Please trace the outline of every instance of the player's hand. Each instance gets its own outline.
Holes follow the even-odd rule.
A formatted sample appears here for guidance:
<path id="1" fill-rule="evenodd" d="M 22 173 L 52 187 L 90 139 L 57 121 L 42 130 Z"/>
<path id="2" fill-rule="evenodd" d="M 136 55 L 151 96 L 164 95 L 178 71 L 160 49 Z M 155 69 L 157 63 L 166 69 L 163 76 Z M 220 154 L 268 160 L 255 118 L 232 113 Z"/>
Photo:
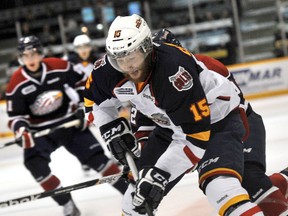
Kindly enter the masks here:
<path id="1" fill-rule="evenodd" d="M 141 152 L 140 147 L 133 134 L 131 130 L 131 128 L 126 118 L 121 117 L 106 124 L 100 127 L 101 136 L 107 144 L 108 149 L 119 162 L 124 165 L 127 164 L 127 163 L 125 155 L 128 151 L 134 158 L 139 158 L 141 154 Z"/>
<path id="2" fill-rule="evenodd" d="M 145 206 L 146 202 L 147 204 L 152 210 L 157 209 L 158 206 L 163 198 L 165 189 L 166 184 L 167 185 L 170 174 L 156 167 L 151 167 L 153 168 L 146 168 L 142 169 L 139 173 L 139 179 L 136 184 L 135 193 L 133 197 L 133 204 L 136 208 L 134 210 L 140 214 L 146 214 L 146 210 Z"/>
<path id="3" fill-rule="evenodd" d="M 16 141 L 20 141 L 19 142 L 22 146 L 24 149 L 33 148 L 35 145 L 34 140 L 32 135 L 27 128 L 23 127 L 21 127 L 16 131 L 15 135 L 16 137 Z"/>
<path id="4" fill-rule="evenodd" d="M 122 174 L 123 173 L 121 177 L 122 177 L 122 178 L 127 184 L 131 183 L 131 184 L 135 185 L 136 183 L 131 170 L 130 169 L 128 165 L 124 165 L 122 170 Z"/>
<path id="5" fill-rule="evenodd" d="M 79 127 L 78 125 L 77 128 L 78 128 L 82 131 L 84 131 L 88 126 L 89 128 L 90 123 L 86 120 L 85 115 L 85 113 L 84 108 L 78 108 L 75 114 L 75 115 L 80 121 Z"/>

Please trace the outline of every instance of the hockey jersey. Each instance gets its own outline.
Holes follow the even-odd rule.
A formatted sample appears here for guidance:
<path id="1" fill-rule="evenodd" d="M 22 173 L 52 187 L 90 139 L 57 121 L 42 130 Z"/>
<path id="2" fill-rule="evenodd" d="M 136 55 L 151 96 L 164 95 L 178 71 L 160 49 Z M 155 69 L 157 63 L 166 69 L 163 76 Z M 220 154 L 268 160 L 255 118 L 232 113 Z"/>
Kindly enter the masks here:
<path id="1" fill-rule="evenodd" d="M 83 72 L 74 70 L 72 65 L 68 62 L 57 58 L 45 58 L 42 62 L 42 69 L 41 78 L 37 79 L 34 78 L 27 73 L 23 67 L 20 67 L 13 75 L 9 83 L 6 91 L 7 105 L 7 111 L 9 118 L 9 127 L 14 131 L 15 131 L 22 126 L 28 127 L 35 130 L 40 130 L 57 125 L 66 121 L 74 114 L 73 109 L 75 110 L 75 105 L 80 102 L 80 97 L 74 89 L 76 86 L 81 85 L 86 81 L 85 76 Z"/>

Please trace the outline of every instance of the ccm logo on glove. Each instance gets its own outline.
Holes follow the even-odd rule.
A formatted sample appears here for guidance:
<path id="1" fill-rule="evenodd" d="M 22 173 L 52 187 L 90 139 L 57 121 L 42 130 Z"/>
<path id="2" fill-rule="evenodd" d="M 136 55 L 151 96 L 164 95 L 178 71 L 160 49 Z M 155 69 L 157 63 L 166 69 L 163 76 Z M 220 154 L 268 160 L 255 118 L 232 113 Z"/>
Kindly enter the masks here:
<path id="1" fill-rule="evenodd" d="M 154 173 L 152 172 L 151 174 L 153 179 L 156 181 L 159 181 L 157 182 L 162 183 L 163 186 L 166 186 L 168 183 L 168 181 L 165 177 L 158 173 Z"/>
<path id="2" fill-rule="evenodd" d="M 102 137 L 107 144 L 108 149 L 118 161 L 124 165 L 127 164 L 126 158 L 125 156 L 127 152 L 131 154 L 133 158 L 139 158 L 141 154 L 140 145 L 136 140 L 131 130 L 129 123 L 125 118 L 121 117 L 112 121 L 105 125 L 103 125 L 99 128 Z"/>
<path id="3" fill-rule="evenodd" d="M 120 124 L 112 128 L 103 134 L 102 133 L 102 137 L 106 143 L 108 141 L 112 138 L 110 137 L 113 137 L 118 134 L 119 135 L 121 135 L 125 129 L 125 126 L 123 122 L 120 123 Z"/>

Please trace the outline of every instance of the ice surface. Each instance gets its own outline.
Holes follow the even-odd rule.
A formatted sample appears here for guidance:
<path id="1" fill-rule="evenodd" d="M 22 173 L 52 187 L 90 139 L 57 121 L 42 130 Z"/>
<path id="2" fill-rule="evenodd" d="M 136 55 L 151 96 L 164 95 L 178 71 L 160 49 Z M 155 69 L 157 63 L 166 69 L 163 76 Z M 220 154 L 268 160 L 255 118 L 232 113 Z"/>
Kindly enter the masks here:
<path id="1" fill-rule="evenodd" d="M 262 115 L 266 126 L 267 136 L 267 173 L 270 174 L 278 171 L 287 166 L 288 144 L 288 95 L 258 100 L 252 100 L 252 105 L 257 112 Z M 24 167 L 22 163 L 22 151 L 20 147 L 16 146 L 11 146 L 0 150 L 0 201 L 3 201 L 41 192 L 41 189 Z M 161 203 L 157 216 L 213 216 L 217 215 L 211 207 L 197 185 L 197 174 L 187 174 L 180 182 Z M 121 216 L 121 195 L 108 184 L 89 187 L 72 193 L 75 201 L 81 211 L 82 216 Z M 51 167 L 53 171 L 62 181 L 62 185 L 66 186 L 77 183 L 100 177 L 96 172 L 91 171 L 89 176 L 85 176 L 76 158 L 68 153 L 64 148 L 60 148 L 56 152 L 52 154 L 52 160 Z M 62 208 L 58 206 L 51 198 L 44 198 L 36 201 L 0 209 L 0 216 L 62 216 Z M 0 142 L 4 142 L 3 138 Z"/>

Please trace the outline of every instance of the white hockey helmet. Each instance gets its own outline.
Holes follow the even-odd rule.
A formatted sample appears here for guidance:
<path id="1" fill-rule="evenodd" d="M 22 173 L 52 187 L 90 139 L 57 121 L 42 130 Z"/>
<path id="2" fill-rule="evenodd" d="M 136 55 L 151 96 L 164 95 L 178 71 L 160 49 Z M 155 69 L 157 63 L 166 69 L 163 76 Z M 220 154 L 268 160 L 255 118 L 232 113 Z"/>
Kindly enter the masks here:
<path id="1" fill-rule="evenodd" d="M 134 14 L 130 16 L 118 16 L 112 23 L 109 29 L 108 34 L 106 41 L 106 50 L 109 57 L 113 59 L 123 57 L 134 51 L 139 48 L 141 48 L 143 52 L 149 54 L 152 50 L 152 36 L 151 31 L 146 22 L 143 18 L 138 15 Z"/>
<path id="2" fill-rule="evenodd" d="M 77 47 L 85 45 L 90 45 L 91 41 L 91 40 L 87 35 L 83 34 L 81 35 L 79 35 L 74 38 L 73 44 L 76 48 Z"/>

